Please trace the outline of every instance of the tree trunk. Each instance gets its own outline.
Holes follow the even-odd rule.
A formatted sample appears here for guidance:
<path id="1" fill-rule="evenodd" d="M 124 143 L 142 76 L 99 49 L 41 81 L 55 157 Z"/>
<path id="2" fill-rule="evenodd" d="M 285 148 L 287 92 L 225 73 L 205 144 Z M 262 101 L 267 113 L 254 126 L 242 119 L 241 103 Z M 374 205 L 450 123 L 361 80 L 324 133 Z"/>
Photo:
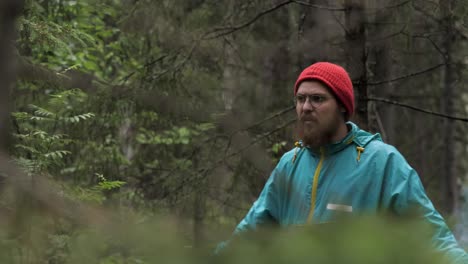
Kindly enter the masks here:
<path id="1" fill-rule="evenodd" d="M 13 61 L 14 55 L 13 44 L 16 38 L 15 33 L 15 20 L 21 11 L 23 4 L 23 2 L 19 0 L 4 0 L 0 2 L 0 151 L 5 151 L 8 135 L 9 113 L 10 113 L 9 109 L 10 99 L 9 101 L 11 87 L 14 81 L 16 67 Z"/>
<path id="2" fill-rule="evenodd" d="M 347 43 L 345 47 L 346 67 L 354 84 L 355 94 L 357 106 L 356 108 L 354 120 L 358 123 L 360 127 L 367 130 L 369 128 L 367 96 L 368 96 L 367 88 L 366 57 L 366 29 L 365 25 L 366 19 L 364 12 L 364 7 L 361 0 L 345 0 L 344 5 L 346 9 L 345 14 L 345 38 Z"/>
<path id="3" fill-rule="evenodd" d="M 454 63 L 452 45 L 455 40 L 454 21 L 452 13 L 453 1 L 451 0 L 440 0 L 439 2 L 443 26 L 446 33 L 444 37 L 443 44 L 445 55 L 445 61 L 446 65 L 443 69 L 443 91 L 441 99 L 442 108 L 442 112 L 448 115 L 454 115 L 454 106 L 455 102 L 454 97 L 455 93 L 456 71 Z M 444 149 L 443 154 L 443 174 L 441 174 L 441 191 L 445 211 L 449 214 L 454 213 L 458 207 L 458 193 L 457 178 L 455 174 L 455 152 L 454 131 L 455 127 L 453 121 L 449 119 L 444 119 L 443 126 Z"/>
<path id="4" fill-rule="evenodd" d="M 236 71 L 234 68 L 235 62 L 234 57 L 235 55 L 234 46 L 231 44 L 233 40 L 232 36 L 228 36 L 225 38 L 224 49 L 224 59 L 222 84 L 223 86 L 222 98 L 224 103 L 224 107 L 226 112 L 230 112 L 232 110 L 233 106 L 236 96 L 236 91 L 237 85 L 235 77 Z M 226 5 L 226 10 L 230 11 L 234 9 L 234 1 L 229 1 Z M 234 23 L 231 17 L 229 23 Z"/>
<path id="5" fill-rule="evenodd" d="M 203 188 L 201 187 L 196 190 L 195 189 L 195 194 L 193 208 L 193 226 L 194 244 L 193 242 L 194 247 L 199 247 L 201 246 L 204 240 L 204 219 L 206 207 L 206 198 L 202 190 L 199 189 Z"/>
<path id="6" fill-rule="evenodd" d="M 380 22 L 390 21 L 392 14 L 392 10 L 381 8 L 391 4 L 391 1 L 385 0 L 377 0 L 374 7 L 379 10 L 372 19 L 374 21 L 372 29 L 368 29 L 369 35 L 369 39 L 375 40 L 368 45 L 372 55 L 371 62 L 368 60 L 369 66 L 372 70 L 375 81 L 387 80 L 391 79 L 393 61 L 391 54 L 391 49 L 392 39 L 387 37 L 391 32 L 387 26 L 382 26 Z M 380 132 L 385 142 L 392 143 L 394 140 L 394 129 L 395 120 L 394 107 L 387 105 L 379 105 L 374 102 L 369 102 L 368 105 L 372 114 L 369 117 L 369 129 L 373 132 Z M 369 87 L 368 91 L 369 95 L 384 98 L 391 98 L 395 95 L 395 90 L 392 83 L 384 83 L 378 86 Z"/>

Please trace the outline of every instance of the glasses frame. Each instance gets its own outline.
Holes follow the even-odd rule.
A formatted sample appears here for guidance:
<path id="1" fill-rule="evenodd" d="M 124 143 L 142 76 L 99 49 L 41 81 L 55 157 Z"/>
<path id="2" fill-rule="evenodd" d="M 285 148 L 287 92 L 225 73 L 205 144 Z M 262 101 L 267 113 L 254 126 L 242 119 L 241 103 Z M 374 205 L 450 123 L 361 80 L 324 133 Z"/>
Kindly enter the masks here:
<path id="1" fill-rule="evenodd" d="M 297 107 L 298 104 L 302 106 L 303 105 L 308 101 L 314 108 L 318 108 L 319 107 L 325 102 L 329 99 L 329 97 L 321 94 L 296 94 L 298 95 L 294 96 L 294 103 Z"/>

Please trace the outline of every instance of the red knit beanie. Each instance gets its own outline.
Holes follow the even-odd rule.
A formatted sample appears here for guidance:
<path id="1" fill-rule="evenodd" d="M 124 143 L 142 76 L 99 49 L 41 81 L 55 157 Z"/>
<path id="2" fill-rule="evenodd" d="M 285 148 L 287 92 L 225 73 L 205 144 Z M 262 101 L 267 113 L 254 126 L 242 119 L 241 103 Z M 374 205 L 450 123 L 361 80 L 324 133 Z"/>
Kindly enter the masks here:
<path id="1" fill-rule="evenodd" d="M 294 95 L 296 95 L 299 86 L 303 81 L 310 80 L 318 80 L 324 83 L 344 106 L 347 112 L 348 117 L 352 116 L 354 112 L 354 95 L 352 83 L 350 78 L 348 74 L 345 69 L 338 65 L 327 62 L 318 62 L 313 64 L 302 71 L 297 80 L 294 87 Z"/>

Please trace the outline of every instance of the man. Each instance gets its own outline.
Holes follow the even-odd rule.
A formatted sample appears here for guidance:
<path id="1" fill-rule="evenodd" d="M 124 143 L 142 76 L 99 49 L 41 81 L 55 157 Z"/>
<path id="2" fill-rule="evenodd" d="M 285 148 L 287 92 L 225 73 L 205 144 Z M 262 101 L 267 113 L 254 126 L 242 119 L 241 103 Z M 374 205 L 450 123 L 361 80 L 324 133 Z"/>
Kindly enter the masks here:
<path id="1" fill-rule="evenodd" d="M 438 249 L 445 252 L 460 263 L 468 263 L 468 258 L 464 250 L 458 247 L 456 240 L 427 196 L 417 174 L 408 164 L 400 153 L 393 147 L 384 143 L 378 134 L 373 135 L 360 129 L 351 122 L 347 122 L 354 112 L 354 96 L 352 83 L 347 72 L 340 66 L 326 62 L 319 62 L 308 67 L 299 76 L 294 87 L 296 110 L 299 122 L 299 135 L 301 139 L 294 149 L 283 155 L 267 182 L 258 199 L 236 229 L 235 233 L 255 228 L 259 225 L 273 222 L 283 226 L 311 223 L 320 223 L 333 221 L 337 215 L 377 213 L 383 211 L 388 211 L 397 215 L 403 214 L 411 208 L 419 208 L 426 220 L 435 227 L 434 243 Z"/>

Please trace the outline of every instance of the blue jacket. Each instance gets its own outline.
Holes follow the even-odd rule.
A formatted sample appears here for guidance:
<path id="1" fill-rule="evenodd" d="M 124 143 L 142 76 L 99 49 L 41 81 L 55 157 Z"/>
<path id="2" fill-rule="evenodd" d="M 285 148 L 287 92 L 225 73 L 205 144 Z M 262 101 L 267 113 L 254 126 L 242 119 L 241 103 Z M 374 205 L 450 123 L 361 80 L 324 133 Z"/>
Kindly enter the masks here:
<path id="1" fill-rule="evenodd" d="M 417 174 L 395 148 L 382 142 L 379 134 L 372 135 L 358 128 L 355 124 L 347 122 L 350 131 L 346 137 L 340 142 L 323 147 L 318 150 L 310 149 L 299 144 L 292 150 L 283 155 L 264 187 L 259 197 L 245 217 L 237 227 L 235 233 L 254 228 L 260 224 L 272 221 L 282 226 L 333 221 L 336 216 L 342 214 L 378 213 L 382 211 L 389 211 L 399 215 L 403 214 L 409 208 L 415 206 L 421 208 L 425 219 L 435 227 L 433 241 L 438 249 L 445 252 L 461 263 L 468 263 L 468 257 L 464 250 L 459 247 L 453 235 L 427 196 Z"/>

